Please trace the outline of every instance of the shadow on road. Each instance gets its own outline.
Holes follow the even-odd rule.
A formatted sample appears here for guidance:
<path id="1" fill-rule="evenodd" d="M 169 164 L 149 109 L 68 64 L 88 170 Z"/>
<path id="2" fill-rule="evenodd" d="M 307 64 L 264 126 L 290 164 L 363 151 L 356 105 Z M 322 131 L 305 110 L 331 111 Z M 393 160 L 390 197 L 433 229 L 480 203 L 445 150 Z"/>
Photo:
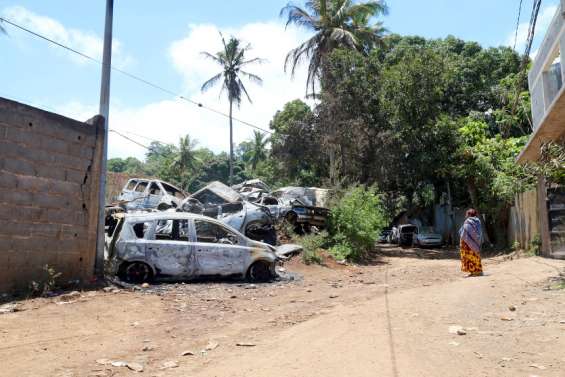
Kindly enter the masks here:
<path id="1" fill-rule="evenodd" d="M 429 259 L 460 259 L 459 251 L 455 249 L 441 248 L 436 249 L 432 248 L 402 247 L 395 245 L 378 245 L 375 250 L 376 257 L 380 256 L 404 258 Z"/>

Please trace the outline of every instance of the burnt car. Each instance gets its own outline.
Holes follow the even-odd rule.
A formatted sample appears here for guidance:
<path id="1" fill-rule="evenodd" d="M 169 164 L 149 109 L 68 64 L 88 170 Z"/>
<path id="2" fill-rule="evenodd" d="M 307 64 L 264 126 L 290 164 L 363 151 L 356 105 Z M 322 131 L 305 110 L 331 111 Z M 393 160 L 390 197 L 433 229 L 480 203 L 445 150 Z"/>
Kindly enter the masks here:
<path id="1" fill-rule="evenodd" d="M 127 210 L 146 210 L 157 209 L 161 210 L 169 208 L 177 208 L 187 196 L 185 192 L 171 184 L 160 180 L 150 179 L 132 178 L 125 185 L 117 199 L 118 205 L 122 206 Z"/>
<path id="2" fill-rule="evenodd" d="M 299 232 L 304 231 L 309 231 L 312 225 L 320 229 L 327 227 L 327 220 L 330 213 L 329 209 L 325 208 L 325 203 L 329 190 L 317 188 L 293 187 L 284 187 L 272 193 L 272 197 L 278 199 L 279 203 L 279 211 L 284 214 L 284 219 L 295 227 L 295 230 Z"/>
<path id="3" fill-rule="evenodd" d="M 416 225 L 408 224 L 403 224 L 405 225 L 400 225 L 398 228 L 398 244 L 401 246 L 412 246 L 413 244 L 414 235 L 418 233 L 418 228 Z"/>
<path id="4" fill-rule="evenodd" d="M 231 277 L 246 278 L 252 281 L 267 281 L 275 276 L 276 249 L 270 245 L 249 239 L 233 228 L 219 221 L 205 216 L 173 211 L 136 214 L 117 214 L 117 223 L 107 250 L 107 257 L 111 271 L 124 281 L 135 284 L 153 280 L 189 280 L 206 277 Z"/>
<path id="5" fill-rule="evenodd" d="M 254 240 L 269 243 L 267 244 L 276 245 L 277 241 L 276 231 L 274 225 L 274 219 L 268 208 L 259 204 L 246 201 L 236 191 L 220 182 L 212 182 L 183 201 L 181 208 L 182 211 L 200 214 L 219 220 L 229 225 Z"/>

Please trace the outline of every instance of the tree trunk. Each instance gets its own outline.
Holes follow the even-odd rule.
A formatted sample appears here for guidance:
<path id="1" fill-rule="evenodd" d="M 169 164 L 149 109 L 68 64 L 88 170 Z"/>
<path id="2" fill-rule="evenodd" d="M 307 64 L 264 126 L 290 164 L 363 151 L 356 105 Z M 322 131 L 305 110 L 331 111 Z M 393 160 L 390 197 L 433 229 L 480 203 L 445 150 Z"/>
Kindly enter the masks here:
<path id="1" fill-rule="evenodd" d="M 233 100 L 230 99 L 229 115 L 230 135 L 230 145 L 229 166 L 229 186 L 233 185 L 233 164 L 234 160 L 233 151 L 233 120 L 232 116 L 233 108 Z"/>

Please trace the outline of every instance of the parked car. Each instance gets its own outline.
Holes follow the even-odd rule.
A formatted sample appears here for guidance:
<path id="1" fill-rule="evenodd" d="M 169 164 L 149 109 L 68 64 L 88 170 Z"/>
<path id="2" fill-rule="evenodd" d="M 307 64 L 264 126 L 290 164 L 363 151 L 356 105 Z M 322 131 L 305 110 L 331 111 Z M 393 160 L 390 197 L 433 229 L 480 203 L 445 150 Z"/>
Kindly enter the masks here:
<path id="1" fill-rule="evenodd" d="M 113 272 L 126 282 L 139 283 L 154 279 L 163 280 L 187 280 L 205 277 L 228 277 L 233 276 L 254 281 L 269 281 L 275 274 L 276 249 L 269 245 L 249 239 L 233 228 L 217 220 L 205 216 L 179 212 L 170 211 L 138 214 L 117 214 L 118 222 L 111 237 L 108 249 L 108 258 Z"/>
<path id="2" fill-rule="evenodd" d="M 413 243 L 415 246 L 424 247 L 439 247 L 443 246 L 443 238 L 441 234 L 435 233 L 433 227 L 421 227 L 418 232 L 414 234 Z"/>
<path id="3" fill-rule="evenodd" d="M 377 242 L 382 244 L 389 243 L 389 237 L 392 232 L 392 230 L 388 229 L 384 229 L 380 234 Z"/>
<path id="4" fill-rule="evenodd" d="M 187 196 L 185 192 L 171 184 L 160 180 L 133 178 L 127 182 L 117 199 L 119 205 L 125 207 L 126 210 L 149 209 L 159 209 L 174 208 L 178 207 Z"/>
<path id="5" fill-rule="evenodd" d="M 418 233 L 418 227 L 415 225 L 410 224 L 406 224 L 404 225 L 400 225 L 398 228 L 398 244 L 401 246 L 412 246 L 413 244 L 414 235 Z"/>

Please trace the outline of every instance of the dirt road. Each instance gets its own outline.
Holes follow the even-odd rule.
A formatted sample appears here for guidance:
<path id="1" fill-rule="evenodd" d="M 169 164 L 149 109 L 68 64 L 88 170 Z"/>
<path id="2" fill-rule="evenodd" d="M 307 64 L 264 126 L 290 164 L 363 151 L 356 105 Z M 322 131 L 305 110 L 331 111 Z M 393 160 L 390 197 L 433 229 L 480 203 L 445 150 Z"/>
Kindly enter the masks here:
<path id="1" fill-rule="evenodd" d="M 565 262 L 533 258 L 508 261 L 498 258 L 485 261 L 487 277 L 465 279 L 458 269 L 458 260 L 449 258 L 443 253 L 390 249 L 388 257 L 377 258 L 368 266 L 305 266 L 295 260 L 284 267 L 295 274 L 296 280 L 260 285 L 221 283 L 162 285 L 135 291 L 124 290 L 84 292 L 80 295 L 20 302 L 19 312 L 0 315 L 0 375 L 9 376 L 314 376 L 565 376 L 565 291 L 555 279 L 565 268 Z"/>

